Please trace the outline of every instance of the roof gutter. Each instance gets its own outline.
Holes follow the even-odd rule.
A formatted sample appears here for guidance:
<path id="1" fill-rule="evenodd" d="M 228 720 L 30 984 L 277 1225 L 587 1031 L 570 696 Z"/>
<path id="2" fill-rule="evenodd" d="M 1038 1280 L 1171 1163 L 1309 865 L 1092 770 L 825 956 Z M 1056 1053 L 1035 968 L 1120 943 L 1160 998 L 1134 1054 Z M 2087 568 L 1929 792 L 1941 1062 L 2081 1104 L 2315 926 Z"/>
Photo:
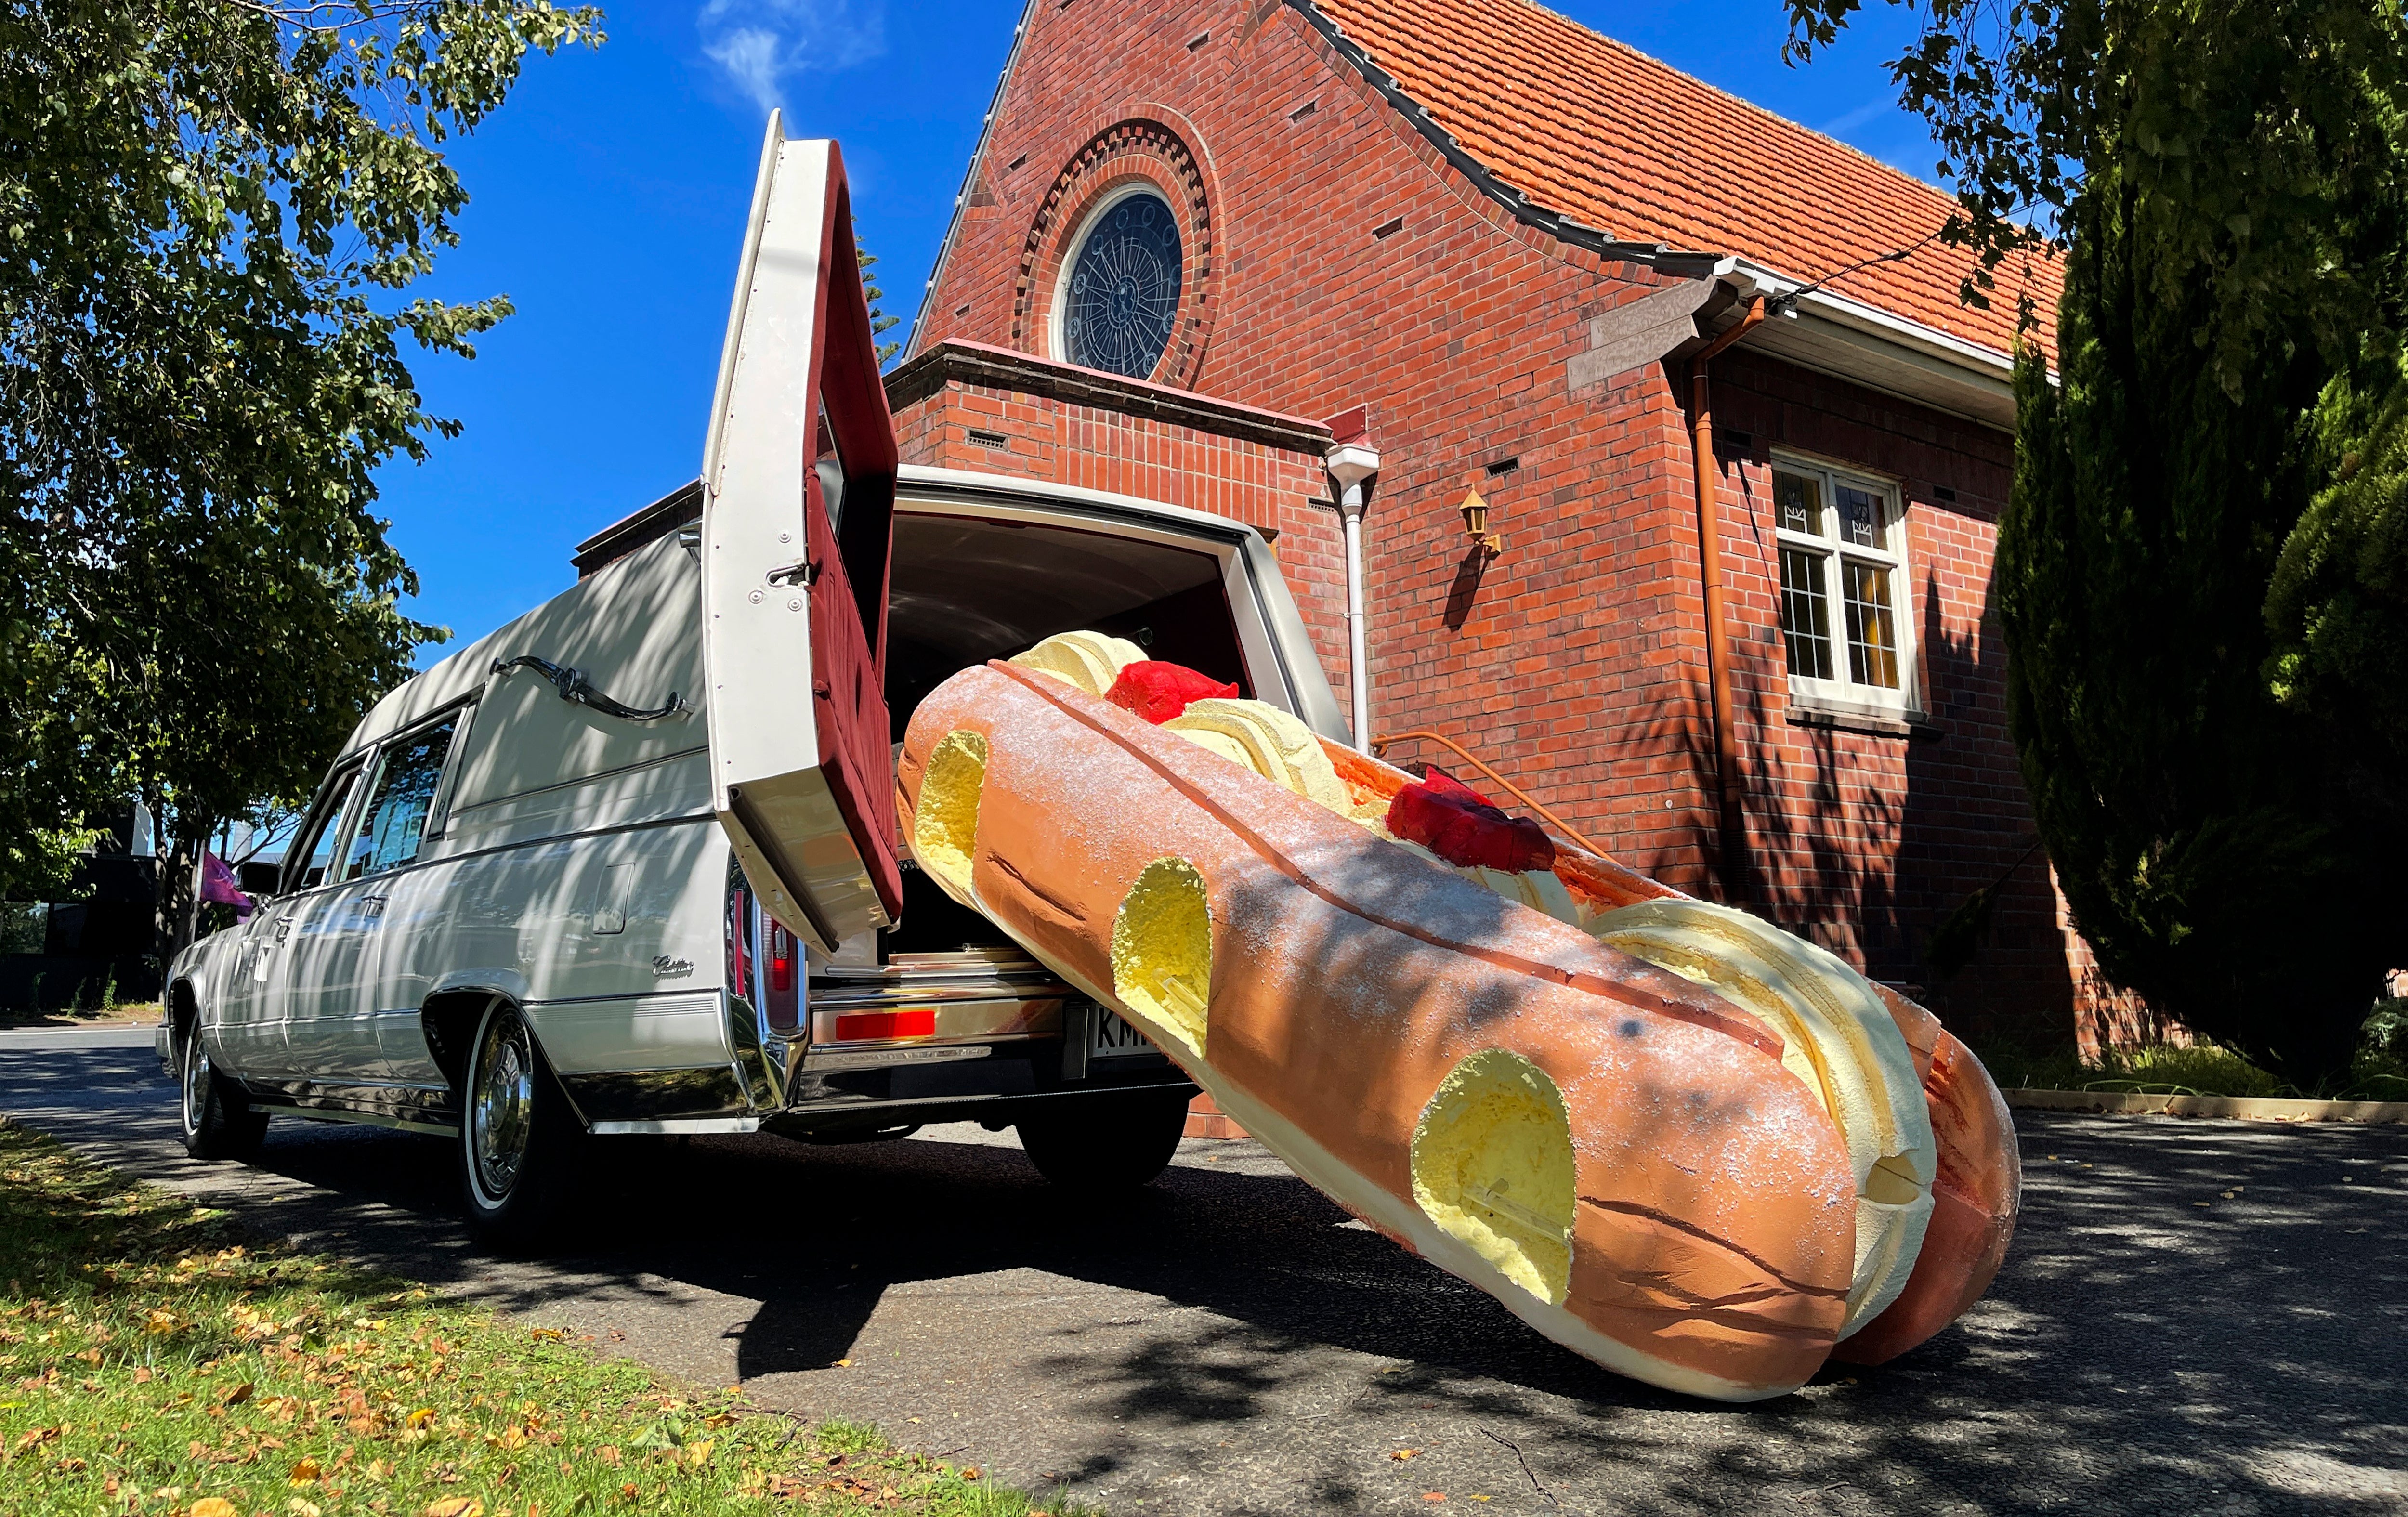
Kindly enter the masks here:
<path id="1" fill-rule="evenodd" d="M 1557 240 L 1612 259 L 1642 265 L 1674 278 L 1701 279 L 1713 277 L 1728 266 L 1725 255 L 1672 249 L 1664 243 L 1623 241 L 1562 213 L 1543 208 L 1497 176 L 1469 151 L 1356 43 L 1310 0 L 1283 0 L 1347 62 L 1464 177 L 1522 223 L 1538 228 Z"/>
<path id="2" fill-rule="evenodd" d="M 1950 335 L 1929 325 L 1780 273 L 1746 258 L 1733 256 L 1715 271 L 1742 297 L 1766 296 L 1775 314 L 1808 314 L 1896 343 L 1941 364 L 2011 383 L 2015 366 L 2012 354 Z"/>
<path id="3" fill-rule="evenodd" d="M 982 124 L 981 135 L 967 169 L 939 252 L 925 284 L 903 355 L 907 359 L 918 353 L 934 296 L 958 239 L 970 195 L 975 192 L 1006 91 L 1016 68 L 1039 0 L 1026 0 L 1021 20 L 1015 27 L 1011 45 Z"/>

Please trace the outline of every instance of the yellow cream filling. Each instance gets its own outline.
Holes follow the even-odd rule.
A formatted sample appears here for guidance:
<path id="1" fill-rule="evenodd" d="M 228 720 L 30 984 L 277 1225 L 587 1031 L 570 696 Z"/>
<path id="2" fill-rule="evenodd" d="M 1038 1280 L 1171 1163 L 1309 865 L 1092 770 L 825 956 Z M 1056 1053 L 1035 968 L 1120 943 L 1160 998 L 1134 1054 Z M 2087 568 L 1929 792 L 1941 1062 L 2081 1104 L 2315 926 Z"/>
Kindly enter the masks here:
<path id="1" fill-rule="evenodd" d="M 1568 1112 L 1555 1083 L 1531 1061 L 1508 1051 L 1491 1049 L 1467 1058 L 1449 1074 L 1423 1109 L 1411 1143 L 1412 1197 L 1430 1221 L 1544 1302 L 1560 1306 L 1568 1290 L 1576 1191 L 1575 1171 Z"/>
<path id="2" fill-rule="evenodd" d="M 915 858 L 958 897 L 967 901 L 972 894 L 972 868 L 977 846 L 978 816 L 989 751 L 986 736 L 968 728 L 949 732 L 933 749 L 921 785 L 913 821 L 912 848 Z"/>
<path id="3" fill-rule="evenodd" d="M 1207 894 L 1201 874 L 1185 859 L 1168 857 L 1148 864 L 1123 901 L 1113 923 L 1111 955 L 1114 995 L 1156 1029 L 1180 1042 L 1189 1053 L 1201 1058 L 1205 1052 L 1211 972 L 1211 934 Z"/>
<path id="4" fill-rule="evenodd" d="M 1011 665 L 1042 672 L 1097 696 L 1106 695 L 1125 665 L 1145 660 L 1146 654 L 1139 646 L 1126 640 L 1088 630 L 1054 635 L 1008 661 Z"/>

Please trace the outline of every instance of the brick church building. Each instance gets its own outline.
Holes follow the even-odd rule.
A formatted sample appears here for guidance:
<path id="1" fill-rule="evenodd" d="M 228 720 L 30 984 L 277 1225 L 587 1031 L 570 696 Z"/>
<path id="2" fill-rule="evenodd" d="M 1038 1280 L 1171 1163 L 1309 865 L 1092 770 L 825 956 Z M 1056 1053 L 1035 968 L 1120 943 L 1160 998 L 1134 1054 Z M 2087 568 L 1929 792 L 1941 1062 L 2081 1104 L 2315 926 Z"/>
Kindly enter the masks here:
<path id="1" fill-rule="evenodd" d="M 1990 309 L 1959 303 L 1966 258 L 1933 238 L 1953 205 L 1941 192 L 1522 0 L 1029 0 L 891 396 L 907 460 L 1028 474 L 1197 506 L 1266 529 L 1342 699 L 1350 680 L 1343 533 L 1322 453 L 1357 434 L 1380 457 L 1361 521 L 1371 724 L 1392 761 L 1457 763 L 1419 731 L 1452 738 L 1615 856 L 1692 892 L 1742 903 L 1926 998 L 1962 1032 L 2089 1037 L 2104 1004 L 2034 838 L 2006 722 L 1991 553 L 2013 468 L 2014 290 L 2004 277 Z M 1999 903 L 1970 967 L 1938 982 L 1924 957 L 1933 926 L 1982 888 Z M 2053 312 L 2056 270 L 2018 271 Z"/>

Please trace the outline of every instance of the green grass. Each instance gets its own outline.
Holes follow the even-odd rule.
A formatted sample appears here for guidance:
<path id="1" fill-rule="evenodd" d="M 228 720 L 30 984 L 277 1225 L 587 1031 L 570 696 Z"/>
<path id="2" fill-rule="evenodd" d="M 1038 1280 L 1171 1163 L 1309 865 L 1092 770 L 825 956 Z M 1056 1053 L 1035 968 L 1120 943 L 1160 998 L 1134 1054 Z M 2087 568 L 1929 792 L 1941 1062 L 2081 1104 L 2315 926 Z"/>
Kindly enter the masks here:
<path id="1" fill-rule="evenodd" d="M 222 1217 L 159 1190 L 131 1182 L 0 1118 L 0 1514 L 163 1514 L 166 1517 L 572 1517 L 576 1514 L 810 1512 L 815 1517 L 898 1512 L 932 1517 L 1065 1517 L 1090 1510 L 997 1487 L 979 1471 L 894 1449 L 874 1426 L 834 1422 L 812 1426 L 753 1408 L 735 1392 L 695 1393 L 627 1362 L 600 1359 L 552 1330 L 512 1325 L 446 1302 L 423 1287 L 366 1274 L 329 1258 L 247 1247 Z"/>
<path id="2" fill-rule="evenodd" d="M 2382 1101 L 2408 1100 L 2408 1039 L 2371 1022 L 2369 1038 L 2358 1053 L 2348 1077 L 2328 1087 L 2305 1092 L 2220 1047 L 2203 1043 L 2186 1047 L 2162 1045 L 2105 1052 L 2098 1062 L 2086 1062 L 2071 1050 L 2038 1052 L 2007 1046 L 1980 1050 L 1982 1060 L 2000 1087 L 2118 1093 Z"/>

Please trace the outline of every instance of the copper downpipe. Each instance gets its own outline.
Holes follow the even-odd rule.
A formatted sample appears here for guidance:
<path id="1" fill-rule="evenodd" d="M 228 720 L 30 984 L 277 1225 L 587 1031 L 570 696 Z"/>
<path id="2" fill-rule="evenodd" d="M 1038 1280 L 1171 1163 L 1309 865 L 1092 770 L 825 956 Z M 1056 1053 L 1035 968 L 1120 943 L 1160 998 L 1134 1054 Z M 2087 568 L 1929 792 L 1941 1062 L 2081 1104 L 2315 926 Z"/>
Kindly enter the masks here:
<path id="1" fill-rule="evenodd" d="M 1725 903 L 1738 905 L 1747 898 L 1747 861 L 1742 780 L 1738 768 L 1729 647 L 1720 557 L 1718 475 L 1713 453 L 1712 407 L 1708 365 L 1765 318 L 1765 302 L 1756 297 L 1739 322 L 1714 338 L 1691 360 L 1691 436 L 1695 467 L 1696 507 L 1700 541 L 1700 564 L 1713 716 L 1720 840 L 1718 870 Z"/>

